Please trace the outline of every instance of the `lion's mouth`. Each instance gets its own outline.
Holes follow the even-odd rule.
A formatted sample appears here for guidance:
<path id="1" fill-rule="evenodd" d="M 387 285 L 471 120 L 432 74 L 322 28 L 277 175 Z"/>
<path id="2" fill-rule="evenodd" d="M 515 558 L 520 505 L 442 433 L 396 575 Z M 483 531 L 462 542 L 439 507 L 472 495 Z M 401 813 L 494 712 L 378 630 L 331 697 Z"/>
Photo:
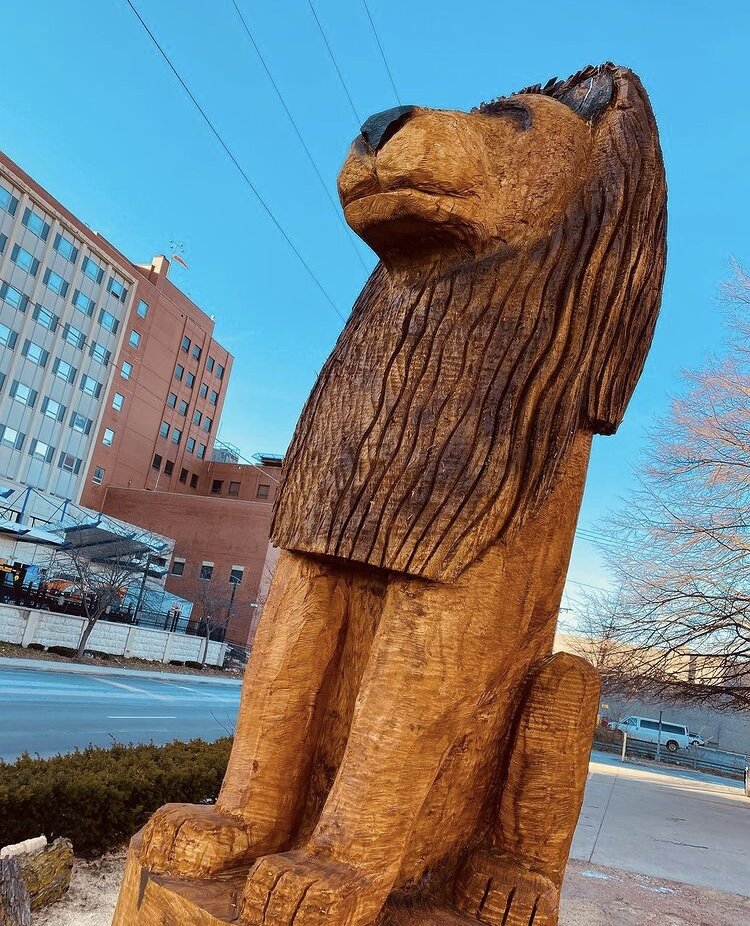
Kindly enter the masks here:
<path id="1" fill-rule="evenodd" d="M 405 178 L 402 182 L 390 182 L 386 188 L 382 187 L 375 176 L 369 176 L 352 185 L 349 189 L 341 192 L 341 200 L 344 208 L 355 202 L 365 199 L 375 199 L 379 197 L 393 195 L 405 192 L 412 192 L 425 196 L 465 198 L 472 195 L 472 191 L 456 191 L 443 188 L 430 184 L 416 184 Z"/>

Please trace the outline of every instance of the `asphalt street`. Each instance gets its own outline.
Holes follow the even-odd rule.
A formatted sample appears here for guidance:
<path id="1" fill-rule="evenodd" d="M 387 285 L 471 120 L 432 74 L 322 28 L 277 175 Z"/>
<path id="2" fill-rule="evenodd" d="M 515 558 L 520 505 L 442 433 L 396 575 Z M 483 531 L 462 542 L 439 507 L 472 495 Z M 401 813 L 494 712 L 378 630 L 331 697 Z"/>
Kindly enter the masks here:
<path id="1" fill-rule="evenodd" d="M 240 682 L 185 675 L 145 675 L 137 672 L 85 671 L 67 670 L 63 664 L 60 669 L 8 666 L 0 662 L 0 759 L 12 762 L 23 752 L 46 757 L 91 745 L 107 747 L 115 743 L 162 743 L 197 738 L 213 740 L 232 732 L 239 704 Z"/>

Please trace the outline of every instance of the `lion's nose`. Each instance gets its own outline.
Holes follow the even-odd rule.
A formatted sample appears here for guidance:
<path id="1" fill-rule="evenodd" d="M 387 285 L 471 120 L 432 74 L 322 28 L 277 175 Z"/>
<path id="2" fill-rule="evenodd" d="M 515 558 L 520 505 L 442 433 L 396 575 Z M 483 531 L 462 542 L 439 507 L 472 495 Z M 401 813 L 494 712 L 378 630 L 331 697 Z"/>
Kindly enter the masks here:
<path id="1" fill-rule="evenodd" d="M 370 148 L 374 151 L 379 150 L 405 123 L 416 107 L 411 105 L 402 105 L 370 116 L 363 124 L 361 128 L 361 134 Z"/>

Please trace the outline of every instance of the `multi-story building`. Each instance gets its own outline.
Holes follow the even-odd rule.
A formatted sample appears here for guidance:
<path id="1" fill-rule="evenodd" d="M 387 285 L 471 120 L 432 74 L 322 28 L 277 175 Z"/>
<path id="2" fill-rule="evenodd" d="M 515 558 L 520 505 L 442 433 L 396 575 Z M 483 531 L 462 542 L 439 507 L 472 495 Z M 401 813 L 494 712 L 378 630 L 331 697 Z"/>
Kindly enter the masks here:
<path id="1" fill-rule="evenodd" d="M 213 449 L 234 358 L 213 338 L 214 322 L 168 279 L 169 260 L 159 255 L 146 265 L 135 264 L 69 212 L 8 158 L 0 153 L 0 475 L 176 539 L 167 589 L 194 602 L 193 616 L 218 610 L 231 618 L 228 636 L 236 642 L 247 642 L 267 551 L 271 511 L 280 459 L 264 459 L 262 469 L 230 460 L 214 462 Z"/>
<path id="2" fill-rule="evenodd" d="M 16 482 L 31 485 L 64 498 L 79 501 L 86 472 L 134 295 L 136 274 L 128 261 L 111 245 L 70 214 L 9 159 L 0 154 L 0 397 L 3 413 L 0 417 L 0 474 Z"/>

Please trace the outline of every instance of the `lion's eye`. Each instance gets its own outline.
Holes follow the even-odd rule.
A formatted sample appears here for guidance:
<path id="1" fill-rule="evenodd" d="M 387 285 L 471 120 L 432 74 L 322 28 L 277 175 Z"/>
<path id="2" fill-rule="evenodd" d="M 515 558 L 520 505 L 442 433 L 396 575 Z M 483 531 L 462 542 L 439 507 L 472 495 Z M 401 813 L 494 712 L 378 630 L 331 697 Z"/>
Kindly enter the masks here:
<path id="1" fill-rule="evenodd" d="M 510 118 L 518 129 L 522 130 L 526 130 L 532 126 L 532 114 L 530 109 L 523 104 L 515 101 L 503 100 L 499 100 L 489 104 L 483 104 L 480 108 L 481 114 Z"/>

